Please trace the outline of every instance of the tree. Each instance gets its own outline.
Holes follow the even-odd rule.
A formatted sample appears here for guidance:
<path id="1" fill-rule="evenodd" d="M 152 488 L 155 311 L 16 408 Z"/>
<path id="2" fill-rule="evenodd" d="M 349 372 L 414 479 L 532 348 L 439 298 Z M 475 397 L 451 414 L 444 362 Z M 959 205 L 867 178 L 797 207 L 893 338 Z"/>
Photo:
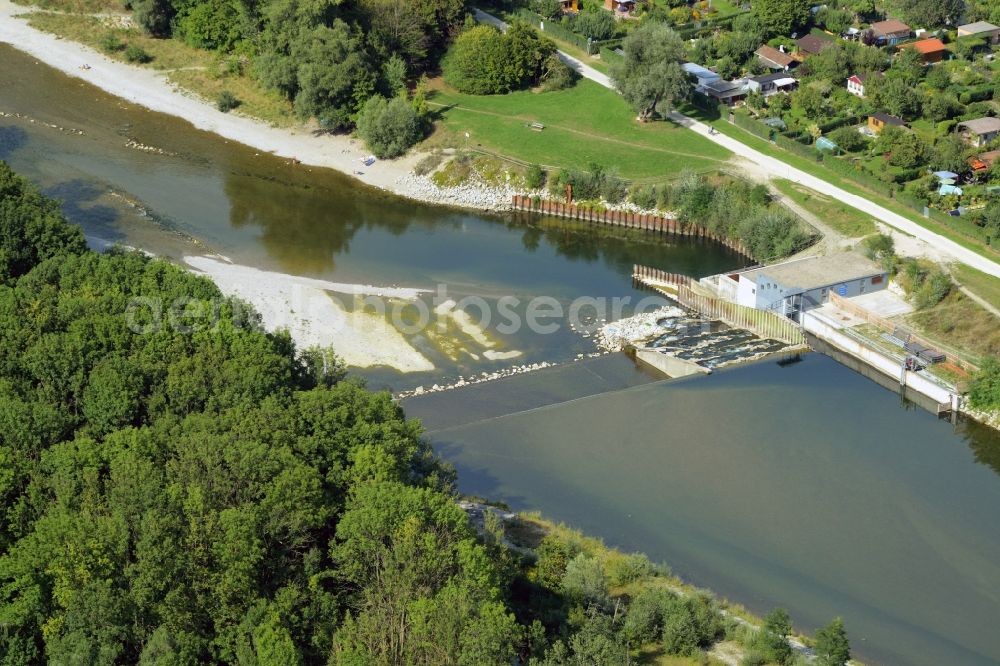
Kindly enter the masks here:
<path id="1" fill-rule="evenodd" d="M 938 170 L 950 171 L 961 175 L 968 172 L 971 168 L 967 160 L 971 151 L 969 146 L 959 135 L 952 133 L 938 140 L 933 149 L 933 165 Z"/>
<path id="2" fill-rule="evenodd" d="M 171 23 L 175 13 L 173 5 L 167 0 L 133 0 L 132 5 L 134 19 L 141 28 L 149 34 L 155 37 L 169 37 Z"/>
<path id="3" fill-rule="evenodd" d="M 363 38 L 344 22 L 337 20 L 331 27 L 319 26 L 302 35 L 293 46 L 291 63 L 294 68 L 297 92 L 294 96 L 294 108 L 300 118 L 316 117 L 323 126 L 333 129 L 345 129 L 350 126 L 361 107 L 373 92 L 375 81 L 363 45 Z"/>
<path id="4" fill-rule="evenodd" d="M 835 129 L 829 134 L 829 138 L 842 150 L 849 152 L 854 152 L 859 151 L 867 147 L 868 141 L 864 136 L 853 127 L 846 126 Z"/>
<path id="5" fill-rule="evenodd" d="M 990 356 L 983 359 L 978 370 L 973 377 L 969 389 L 969 402 L 974 409 L 993 411 L 1000 409 L 1000 361 L 995 357 Z"/>
<path id="6" fill-rule="evenodd" d="M 900 79 L 878 78 L 870 78 L 866 83 L 866 94 L 876 107 L 883 108 L 890 114 L 904 118 L 911 118 L 919 114 L 921 101 L 918 94 L 911 85 Z"/>
<path id="7" fill-rule="evenodd" d="M 803 27 L 809 21 L 811 4 L 810 0 L 755 0 L 752 5 L 752 10 L 768 36 L 787 36 Z"/>
<path id="8" fill-rule="evenodd" d="M 547 59 L 556 51 L 554 45 L 548 40 L 540 38 L 533 28 L 522 22 L 515 22 L 504 34 L 492 27 L 483 25 L 473 27 L 460 34 L 442 62 L 445 81 L 460 91 L 469 94 L 502 94 L 537 83 L 545 71 Z"/>
<path id="9" fill-rule="evenodd" d="M 817 662 L 822 666 L 845 666 L 850 658 L 850 650 L 848 638 L 842 619 L 838 617 L 831 621 L 827 626 L 820 629 L 816 632 L 815 649 L 817 656 Z"/>
<path id="10" fill-rule="evenodd" d="M 676 102 L 686 99 L 690 89 L 687 77 L 678 62 L 684 57 L 684 45 L 679 36 L 666 25 L 658 23 L 643 23 L 629 34 L 623 43 L 624 57 L 623 62 L 614 64 L 611 69 L 611 78 L 615 86 L 638 113 L 641 120 L 650 120 L 656 112 L 666 116 Z"/>
<path id="11" fill-rule="evenodd" d="M 934 28 L 948 24 L 954 25 L 961 17 L 965 9 L 965 0 L 891 0 L 890 4 L 894 14 L 898 15 L 905 21 L 916 26 Z"/>
<path id="12" fill-rule="evenodd" d="M 768 646 L 771 660 L 783 664 L 788 662 L 792 655 L 792 650 L 788 640 L 788 637 L 792 630 L 791 620 L 786 610 L 782 608 L 776 608 L 764 618 L 763 630 L 768 640 Z"/>
<path id="13" fill-rule="evenodd" d="M 600 8 L 595 8 L 580 13 L 573 22 L 574 30 L 592 40 L 604 40 L 611 39 L 617 33 L 617 23 L 612 13 Z"/>
<path id="14" fill-rule="evenodd" d="M 894 240 L 892 236 L 880 233 L 865 238 L 862 244 L 862 248 L 865 256 L 872 260 L 877 262 L 887 270 L 891 270 L 895 262 L 895 253 Z"/>
<path id="15" fill-rule="evenodd" d="M 357 132 L 365 141 L 367 146 L 372 153 L 381 158 L 392 158 L 400 156 L 421 138 L 421 120 L 410 103 L 402 96 L 396 97 L 389 101 L 377 94 L 365 104 L 357 120 Z"/>
<path id="16" fill-rule="evenodd" d="M 605 606 L 608 602 L 608 590 L 607 581 L 601 563 L 596 559 L 580 553 L 568 563 L 562 581 L 562 588 L 568 598 L 578 603 L 588 605 Z"/>

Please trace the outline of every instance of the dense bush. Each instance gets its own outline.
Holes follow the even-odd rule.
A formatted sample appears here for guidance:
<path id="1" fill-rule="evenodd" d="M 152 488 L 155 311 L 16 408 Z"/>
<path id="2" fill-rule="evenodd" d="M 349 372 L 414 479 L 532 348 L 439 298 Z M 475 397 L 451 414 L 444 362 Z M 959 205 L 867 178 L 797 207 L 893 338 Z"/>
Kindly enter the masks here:
<path id="1" fill-rule="evenodd" d="M 240 102 L 233 93 L 227 90 L 224 90 L 218 94 L 216 105 L 219 111 L 228 112 L 240 106 Z"/>
<path id="2" fill-rule="evenodd" d="M 143 64 L 150 62 L 152 58 L 141 46 L 135 45 L 129 45 L 124 51 L 124 56 L 127 61 L 132 63 Z"/>
<path id="3" fill-rule="evenodd" d="M 992 411 L 1000 411 L 1000 362 L 994 357 L 986 357 L 980 364 L 980 369 L 975 374 L 970 384 L 968 394 L 970 405 L 976 409 Z"/>
<path id="4" fill-rule="evenodd" d="M 774 260 L 791 254 L 807 245 L 811 238 L 797 218 L 784 209 L 772 204 L 766 189 L 760 185 L 754 186 L 744 181 L 731 178 L 709 179 L 688 174 L 667 188 L 660 188 L 664 198 L 684 221 L 696 223 L 722 236 L 742 242 L 756 260 L 763 262 Z"/>
<path id="5" fill-rule="evenodd" d="M 380 96 L 374 96 L 364 106 L 357 120 L 357 131 L 359 136 L 364 139 L 369 150 L 379 158 L 392 158 L 403 154 L 422 137 L 422 122 L 411 104 L 404 97 L 396 97 L 388 101 Z"/>
<path id="6" fill-rule="evenodd" d="M 580 13 L 572 22 L 573 31 L 593 40 L 607 40 L 613 38 L 617 31 L 617 22 L 610 12 L 600 8 L 594 8 Z"/>
<path id="7" fill-rule="evenodd" d="M 551 41 L 541 38 L 534 29 L 522 22 L 515 22 L 504 34 L 490 26 L 480 25 L 469 28 L 460 34 L 445 57 L 442 65 L 445 81 L 461 92 L 480 95 L 505 93 L 537 84 L 545 73 L 548 60 L 555 52 L 555 46 Z"/>
<path id="8" fill-rule="evenodd" d="M 544 186 L 546 178 L 546 174 L 539 165 L 531 165 L 524 174 L 524 182 L 526 187 L 533 190 L 542 188 Z"/>
<path id="9" fill-rule="evenodd" d="M 555 178 L 550 178 L 550 190 L 557 195 L 562 194 L 567 184 L 572 185 L 574 200 L 598 200 L 602 199 L 610 203 L 618 203 L 624 200 L 627 193 L 627 183 L 613 171 L 609 171 L 596 164 L 591 164 L 589 170 L 569 169 L 560 171 Z"/>
<path id="10" fill-rule="evenodd" d="M 126 44 L 119 39 L 114 33 L 110 33 L 101 38 L 100 45 L 103 50 L 110 53 L 119 52 L 126 48 Z"/>

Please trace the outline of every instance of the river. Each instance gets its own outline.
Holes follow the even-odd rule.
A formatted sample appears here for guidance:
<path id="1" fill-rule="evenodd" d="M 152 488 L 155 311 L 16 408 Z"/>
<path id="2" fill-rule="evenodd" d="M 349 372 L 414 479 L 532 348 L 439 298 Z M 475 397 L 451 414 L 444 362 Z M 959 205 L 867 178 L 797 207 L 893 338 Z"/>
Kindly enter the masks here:
<path id="1" fill-rule="evenodd" d="M 594 350 L 593 340 L 566 328 L 555 334 L 513 333 L 504 343 L 523 352 L 517 363 L 552 361 L 562 366 L 497 382 L 415 398 L 405 403 L 410 414 L 423 418 L 439 452 L 460 470 L 461 488 L 565 521 L 616 544 L 670 562 L 677 573 L 761 612 L 783 604 L 802 629 L 810 630 L 836 614 L 845 617 L 857 654 L 877 664 L 984 664 L 1000 662 L 1000 638 L 993 626 L 1000 612 L 1000 436 L 976 425 L 944 423 L 825 357 L 811 353 L 792 363 L 760 363 L 681 382 L 659 382 L 618 355 L 567 363 Z M 551 297 L 564 304 L 581 296 L 642 298 L 629 277 L 633 262 L 697 276 L 739 266 L 741 259 L 720 248 L 691 241 L 650 242 L 647 238 L 421 206 L 384 195 L 334 173 L 304 168 L 194 130 L 182 122 L 123 103 L 0 45 L 0 113 L 0 135 L 0 157 L 64 201 L 65 210 L 91 237 L 141 247 L 169 257 L 213 253 L 262 269 L 328 280 L 432 289 L 443 283 L 453 295 Z M 437 354 L 433 371 L 406 374 L 373 367 L 360 372 L 373 386 L 401 389 L 504 367 L 513 362 Z"/>

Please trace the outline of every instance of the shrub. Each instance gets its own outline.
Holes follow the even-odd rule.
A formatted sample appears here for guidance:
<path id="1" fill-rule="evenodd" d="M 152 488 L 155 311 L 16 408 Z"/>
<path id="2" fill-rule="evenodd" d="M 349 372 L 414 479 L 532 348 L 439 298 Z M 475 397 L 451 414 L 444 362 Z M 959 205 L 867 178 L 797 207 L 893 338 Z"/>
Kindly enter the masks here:
<path id="1" fill-rule="evenodd" d="M 639 553 L 613 558 L 608 564 L 608 575 L 610 584 L 614 586 L 621 586 L 650 577 L 655 572 L 655 568 L 646 555 Z"/>
<path id="2" fill-rule="evenodd" d="M 633 189 L 629 196 L 630 201 L 641 208 L 646 209 L 652 209 L 657 207 L 658 199 L 657 191 L 654 186 L 649 185 L 645 186 L 638 186 Z"/>
<path id="3" fill-rule="evenodd" d="M 533 190 L 540 189 L 544 186 L 546 179 L 546 175 L 539 165 L 533 164 L 527 170 L 524 176 L 524 182 L 526 187 Z"/>
<path id="4" fill-rule="evenodd" d="M 969 388 L 969 402 L 973 408 L 983 410 L 995 410 L 1000 409 L 1000 362 L 994 357 L 987 357 L 981 362 L 979 371 L 974 375 Z"/>
<path id="5" fill-rule="evenodd" d="M 542 89 L 545 92 L 552 92 L 572 87 L 580 77 L 578 73 L 561 61 L 557 55 L 553 54 L 549 58 L 546 63 L 544 72 L 541 77 Z"/>
<path id="6" fill-rule="evenodd" d="M 137 45 L 129 45 L 124 52 L 125 59 L 131 63 L 144 64 L 150 62 L 153 58 L 143 48 Z"/>
<path id="7" fill-rule="evenodd" d="M 113 33 L 109 33 L 101 39 L 100 44 L 102 50 L 110 53 L 119 52 L 125 49 L 126 45 Z"/>
<path id="8" fill-rule="evenodd" d="M 576 602 L 588 606 L 606 606 L 609 599 L 607 581 L 600 561 L 581 552 L 574 558 L 568 562 L 562 580 L 562 588 L 567 597 Z"/>
<path id="9" fill-rule="evenodd" d="M 422 137 L 421 121 L 416 112 L 404 97 L 397 97 L 389 101 L 377 94 L 369 99 L 362 109 L 357 121 L 357 131 L 373 154 L 380 158 L 392 158 L 403 154 Z"/>
<path id="10" fill-rule="evenodd" d="M 913 296 L 914 304 L 917 309 L 928 309 L 938 304 L 951 292 L 952 284 L 950 277 L 941 270 L 934 270 L 925 276 L 919 288 Z"/>
<path id="11" fill-rule="evenodd" d="M 240 106 L 241 102 L 236 98 L 234 94 L 227 90 L 223 90 L 217 97 L 216 105 L 219 111 L 224 112 L 228 112 Z"/>

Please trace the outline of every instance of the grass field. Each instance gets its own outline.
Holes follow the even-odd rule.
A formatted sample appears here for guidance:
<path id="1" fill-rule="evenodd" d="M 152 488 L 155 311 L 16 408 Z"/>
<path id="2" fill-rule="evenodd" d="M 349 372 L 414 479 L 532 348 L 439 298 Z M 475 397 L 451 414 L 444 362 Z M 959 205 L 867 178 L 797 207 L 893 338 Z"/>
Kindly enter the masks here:
<path id="1" fill-rule="evenodd" d="M 97 17 L 41 12 L 30 14 L 29 24 L 37 29 L 90 46 L 117 60 L 126 61 L 123 51 L 108 53 L 102 49 L 101 42 L 107 35 L 114 35 L 124 44 L 141 46 L 153 59 L 142 66 L 166 73 L 171 81 L 213 103 L 222 90 L 229 90 L 240 101 L 239 112 L 278 126 L 289 126 L 295 123 L 290 104 L 278 94 L 268 90 L 248 76 L 226 73 L 222 62 L 212 53 L 189 46 L 176 39 L 155 39 L 142 34 L 140 30 L 106 26 Z"/>
<path id="2" fill-rule="evenodd" d="M 944 341 L 951 346 L 965 352 L 971 358 L 1000 354 L 1000 326 L 997 318 L 958 290 L 955 290 L 938 305 L 926 310 L 916 312 L 908 316 L 909 322 L 919 331 L 931 338 Z"/>
<path id="3" fill-rule="evenodd" d="M 800 185 L 784 179 L 774 179 L 773 184 L 781 193 L 818 216 L 823 221 L 848 238 L 855 238 L 869 235 L 876 232 L 875 222 L 872 217 L 850 206 Z"/>
<path id="4" fill-rule="evenodd" d="M 1000 308 L 1000 279 L 994 277 L 962 264 L 954 264 L 951 269 L 955 279 L 975 294 L 995 307 Z"/>
<path id="5" fill-rule="evenodd" d="M 571 167 L 584 168 L 591 163 L 618 170 L 622 177 L 637 180 L 652 180 L 672 177 L 685 170 L 704 171 L 723 166 L 730 156 L 728 151 L 690 131 L 668 122 L 637 124 L 634 114 L 619 95 L 592 82 L 581 79 L 572 89 L 545 93 L 524 91 L 498 96 L 469 96 L 448 90 L 437 80 L 431 103 L 438 116 L 439 130 L 445 131 L 458 147 L 483 148 L 521 161 L 559 168 Z M 532 122 L 546 125 L 543 131 L 531 130 Z"/>

